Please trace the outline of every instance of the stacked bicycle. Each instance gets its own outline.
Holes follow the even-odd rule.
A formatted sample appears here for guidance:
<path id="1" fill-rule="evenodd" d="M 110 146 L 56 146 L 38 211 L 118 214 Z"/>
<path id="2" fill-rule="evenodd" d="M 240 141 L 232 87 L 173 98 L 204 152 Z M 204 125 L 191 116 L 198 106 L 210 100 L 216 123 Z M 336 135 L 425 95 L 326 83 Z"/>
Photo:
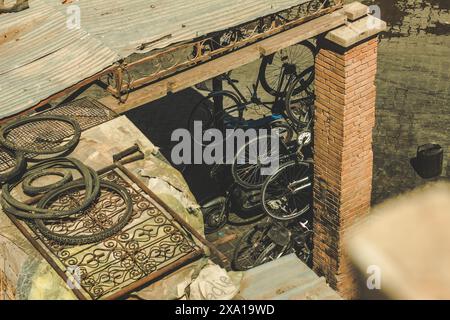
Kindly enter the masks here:
<path id="1" fill-rule="evenodd" d="M 232 90 L 213 91 L 196 105 L 188 121 L 188 126 L 193 134 L 195 121 L 201 121 L 203 134 L 209 129 L 215 128 L 225 133 L 227 129 L 256 129 L 260 128 L 279 129 L 276 134 L 261 135 L 249 141 L 237 151 L 231 165 L 217 164 L 212 167 L 211 174 L 219 182 L 225 183 L 224 195 L 202 204 L 206 233 L 215 232 L 225 225 L 229 219 L 229 213 L 237 202 L 243 213 L 258 210 L 263 212 L 256 219 L 268 216 L 267 220 L 258 224 L 243 236 L 240 240 L 233 258 L 233 267 L 237 270 L 245 270 L 295 251 L 303 261 L 309 262 L 311 251 L 311 231 L 309 227 L 312 186 L 312 131 L 314 92 L 313 84 L 315 47 L 312 43 L 305 41 L 285 50 L 263 59 L 256 84 L 250 90 L 250 98 L 246 97 L 238 87 L 237 82 L 229 73 L 222 76 Z M 270 102 L 263 101 L 258 95 L 259 85 L 275 99 Z M 279 165 L 276 170 L 268 174 L 264 173 L 269 159 L 275 159 Z M 254 110 L 264 108 L 270 112 L 260 118 L 248 117 Z M 277 141 L 278 148 L 273 150 L 269 145 Z M 267 146 L 262 150 L 258 150 L 261 145 Z M 205 146 L 202 141 L 195 141 Z"/>

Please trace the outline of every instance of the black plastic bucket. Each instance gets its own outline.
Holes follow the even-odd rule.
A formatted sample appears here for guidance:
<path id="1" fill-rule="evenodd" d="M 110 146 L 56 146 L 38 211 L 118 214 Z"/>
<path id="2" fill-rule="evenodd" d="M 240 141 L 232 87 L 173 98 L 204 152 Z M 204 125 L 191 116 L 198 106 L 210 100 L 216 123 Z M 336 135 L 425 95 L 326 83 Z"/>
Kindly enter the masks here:
<path id="1" fill-rule="evenodd" d="M 423 178 L 433 178 L 438 176 L 442 173 L 443 163 L 443 149 L 440 145 L 436 144 L 425 144 L 418 147 L 417 154 L 414 163 L 414 167 L 417 173 Z"/>

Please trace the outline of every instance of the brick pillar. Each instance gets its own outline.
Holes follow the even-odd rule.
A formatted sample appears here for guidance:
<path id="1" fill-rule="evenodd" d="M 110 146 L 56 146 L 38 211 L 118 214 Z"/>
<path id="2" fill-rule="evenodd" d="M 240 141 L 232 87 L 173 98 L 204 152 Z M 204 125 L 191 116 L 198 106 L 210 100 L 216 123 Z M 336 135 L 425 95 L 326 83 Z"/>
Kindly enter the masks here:
<path id="1" fill-rule="evenodd" d="M 371 204 L 372 174 L 373 159 L 372 148 L 372 130 L 375 124 L 375 99 L 376 95 L 375 80 L 377 65 L 378 29 L 355 36 L 353 27 L 345 26 L 328 34 L 318 41 L 319 49 L 316 59 L 315 90 L 316 94 L 314 138 L 315 155 L 314 216 L 314 249 L 313 260 L 314 270 L 327 278 L 328 283 L 344 297 L 350 299 L 358 297 L 356 279 L 343 245 L 344 235 L 357 219 L 367 214 Z M 342 31 L 352 30 L 349 34 Z M 369 16 L 362 19 L 373 19 Z M 360 23 L 362 29 L 364 24 Z"/>

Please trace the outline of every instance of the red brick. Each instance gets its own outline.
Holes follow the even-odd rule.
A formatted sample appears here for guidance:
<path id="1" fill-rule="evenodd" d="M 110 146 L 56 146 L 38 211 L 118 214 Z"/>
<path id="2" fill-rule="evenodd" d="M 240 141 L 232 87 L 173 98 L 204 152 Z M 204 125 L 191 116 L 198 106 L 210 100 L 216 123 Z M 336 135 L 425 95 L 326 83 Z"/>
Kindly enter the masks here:
<path id="1" fill-rule="evenodd" d="M 346 297 L 354 297 L 357 292 L 353 270 L 342 246 L 342 239 L 347 231 L 360 217 L 365 215 L 370 207 L 371 184 L 373 167 L 372 138 L 372 130 L 375 124 L 375 103 L 376 97 L 375 78 L 377 67 L 377 39 L 372 39 L 349 50 L 343 54 L 322 48 L 316 58 L 316 98 L 315 141 L 315 170 L 314 207 L 315 213 L 314 226 L 315 234 L 314 238 L 315 250 L 313 260 L 315 270 L 326 276 L 329 283 Z M 331 196 L 323 198 L 324 191 Z"/>

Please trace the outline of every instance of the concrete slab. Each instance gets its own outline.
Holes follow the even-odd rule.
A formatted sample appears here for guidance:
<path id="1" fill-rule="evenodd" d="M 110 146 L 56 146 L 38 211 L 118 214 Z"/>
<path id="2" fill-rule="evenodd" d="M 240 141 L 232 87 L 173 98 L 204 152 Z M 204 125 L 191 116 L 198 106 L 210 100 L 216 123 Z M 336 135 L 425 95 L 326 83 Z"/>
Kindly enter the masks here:
<path id="1" fill-rule="evenodd" d="M 354 22 L 348 23 L 344 26 L 338 28 L 332 31 L 328 32 L 325 38 L 341 46 L 346 48 L 351 46 L 363 40 L 380 33 L 381 32 L 386 30 L 387 26 L 385 22 L 375 17 L 369 15 L 365 17 Z"/>

